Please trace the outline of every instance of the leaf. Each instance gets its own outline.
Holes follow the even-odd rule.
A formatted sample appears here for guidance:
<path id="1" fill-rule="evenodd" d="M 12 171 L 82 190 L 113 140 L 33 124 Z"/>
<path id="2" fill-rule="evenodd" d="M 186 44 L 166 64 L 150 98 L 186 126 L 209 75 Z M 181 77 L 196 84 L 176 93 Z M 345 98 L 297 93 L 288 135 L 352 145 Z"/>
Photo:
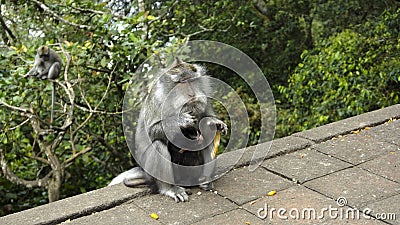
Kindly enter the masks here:
<path id="1" fill-rule="evenodd" d="M 273 190 L 269 192 L 268 191 L 267 196 L 274 196 L 277 192 L 274 190 Z"/>
<path id="2" fill-rule="evenodd" d="M 153 20 L 157 18 L 156 17 L 152 15 L 151 15 L 147 16 L 148 21 L 149 20 Z"/>
<path id="3" fill-rule="evenodd" d="M 156 213 L 152 213 L 151 212 L 150 217 L 156 220 L 160 219 L 159 218 L 159 217 Z"/>
<path id="4" fill-rule="evenodd" d="M 102 67 L 106 67 L 107 65 L 107 61 L 106 57 L 103 57 L 101 61 L 101 65 Z"/>
<path id="5" fill-rule="evenodd" d="M 71 47 L 73 44 L 73 42 L 70 42 L 65 40 L 64 43 L 69 47 Z"/>

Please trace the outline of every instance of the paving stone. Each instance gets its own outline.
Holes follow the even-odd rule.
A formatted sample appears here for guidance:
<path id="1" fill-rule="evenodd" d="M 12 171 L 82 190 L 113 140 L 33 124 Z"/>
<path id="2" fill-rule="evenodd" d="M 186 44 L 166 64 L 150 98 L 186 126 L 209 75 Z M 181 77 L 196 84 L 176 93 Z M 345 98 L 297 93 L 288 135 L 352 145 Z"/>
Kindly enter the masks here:
<path id="1" fill-rule="evenodd" d="M 380 157 L 362 164 L 360 164 L 360 167 L 373 173 L 377 174 L 386 178 L 397 182 L 400 183 L 400 150 L 396 150 L 398 151 L 392 151 L 384 154 Z"/>
<path id="2" fill-rule="evenodd" d="M 383 225 L 388 224 L 380 220 L 378 220 L 366 214 L 363 214 L 362 211 L 348 207 L 342 207 L 344 208 L 339 208 L 339 210 L 335 213 L 336 219 L 334 219 L 328 220 L 326 224 L 328 224 L 337 225 L 335 224 L 342 225 L 351 224 L 351 225 L 355 224 L 360 225 Z"/>
<path id="3" fill-rule="evenodd" d="M 321 142 L 327 140 L 331 138 L 339 135 L 348 133 L 351 131 L 357 130 L 369 126 L 373 126 L 382 123 L 386 121 L 390 118 L 396 118 L 400 117 L 400 104 L 399 104 L 370 112 L 359 115 L 325 125 L 301 132 L 300 132 L 293 135 L 301 137 L 317 142 Z"/>
<path id="4" fill-rule="evenodd" d="M 397 149 L 397 146 L 375 138 L 368 136 L 357 134 L 351 134 L 340 137 L 332 139 L 314 146 L 312 147 L 319 151 L 329 155 L 334 156 L 345 161 L 356 165 L 378 157 L 383 154 L 387 154 L 389 152 Z"/>
<path id="5" fill-rule="evenodd" d="M 146 213 L 148 215 L 155 212 L 159 217 L 159 222 L 166 224 L 190 224 L 202 220 L 202 219 L 211 217 L 237 208 L 237 206 L 230 201 L 212 192 L 202 190 L 198 188 L 192 188 L 189 202 L 185 202 L 175 203 L 172 198 L 157 194 L 146 196 L 132 200 L 132 203 L 143 209 Z"/>
<path id="6" fill-rule="evenodd" d="M 387 141 L 387 142 L 395 144 L 400 147 L 400 121 L 398 118 L 397 120 L 391 121 L 381 125 L 372 128 L 362 133 L 365 135 L 370 136 L 371 136 L 378 139 Z"/>
<path id="7" fill-rule="evenodd" d="M 108 210 L 103 211 L 94 213 L 90 215 L 73 220 L 68 220 L 60 224 L 71 225 L 81 225 L 94 224 L 98 225 L 102 224 L 106 225 L 113 224 L 125 225 L 140 224 L 149 224 L 151 225 L 160 224 L 162 223 L 150 217 L 150 215 L 140 208 L 133 204 L 125 204 L 120 205 Z"/>
<path id="8" fill-rule="evenodd" d="M 286 137 L 274 140 L 271 142 L 262 143 L 258 145 L 249 147 L 246 148 L 225 153 L 219 156 L 218 157 L 217 165 L 218 169 L 218 174 L 222 174 L 226 172 L 235 167 L 236 168 L 247 165 L 252 161 L 259 162 L 255 165 L 260 165 L 262 160 L 269 158 L 276 157 L 276 156 L 306 148 L 306 147 L 311 146 L 312 142 L 306 139 L 298 137 L 288 136 L 290 137 Z"/>
<path id="9" fill-rule="evenodd" d="M 253 200 L 265 195 L 272 190 L 281 190 L 290 186 L 294 185 L 294 183 L 287 180 L 266 170 L 263 168 L 259 168 L 252 172 L 249 171 L 247 166 L 242 168 L 233 170 L 223 177 L 223 178 L 216 181 L 214 186 L 219 194 L 235 202 L 236 204 L 241 205 L 246 202 Z"/>
<path id="10" fill-rule="evenodd" d="M 367 203 L 385 198 L 400 192 L 400 184 L 386 179 L 359 168 L 350 168 L 307 182 L 304 185 L 308 187 L 334 199 L 345 198 L 348 205 L 359 209 Z"/>
<path id="11" fill-rule="evenodd" d="M 211 217 L 196 223 L 193 224 L 198 225 L 203 225 L 201 224 L 208 225 L 212 224 L 215 225 L 238 224 L 244 224 L 242 225 L 248 224 L 252 225 L 257 224 L 263 224 L 262 220 L 258 218 L 254 215 L 242 209 L 237 209 L 212 217 Z"/>
<path id="12" fill-rule="evenodd" d="M 301 183 L 345 168 L 353 165 L 342 161 L 311 149 L 311 148 L 306 149 L 267 160 L 263 164 L 263 166 L 273 171 L 283 175 L 293 180 L 298 181 Z"/>
<path id="13" fill-rule="evenodd" d="M 391 224 L 400 224 L 400 194 L 392 197 L 367 205 L 366 208 L 371 209 L 370 215 L 381 218 L 385 221 Z"/>
<path id="14" fill-rule="evenodd" d="M 260 218 L 263 218 L 267 222 L 271 224 L 308 224 L 323 223 L 330 219 L 327 210 L 326 212 L 321 209 L 325 208 L 327 209 L 330 207 L 337 207 L 336 202 L 333 200 L 316 192 L 299 185 L 295 185 L 287 189 L 278 192 L 273 196 L 265 196 L 254 201 L 244 204 L 243 207 L 247 210 Z M 278 215 L 278 210 L 282 209 L 287 211 Z M 295 215 L 298 211 L 299 215 Z"/>

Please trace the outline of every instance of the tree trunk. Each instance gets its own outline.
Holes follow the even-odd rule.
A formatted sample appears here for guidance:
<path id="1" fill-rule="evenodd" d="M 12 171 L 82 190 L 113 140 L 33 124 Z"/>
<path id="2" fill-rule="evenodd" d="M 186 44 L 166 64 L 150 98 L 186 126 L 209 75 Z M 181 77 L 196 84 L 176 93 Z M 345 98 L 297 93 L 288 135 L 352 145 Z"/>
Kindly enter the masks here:
<path id="1" fill-rule="evenodd" d="M 59 200 L 60 198 L 60 193 L 62 181 L 62 174 L 61 169 L 57 170 L 53 170 L 53 175 L 50 180 L 48 187 L 48 196 L 49 202 L 53 202 Z"/>

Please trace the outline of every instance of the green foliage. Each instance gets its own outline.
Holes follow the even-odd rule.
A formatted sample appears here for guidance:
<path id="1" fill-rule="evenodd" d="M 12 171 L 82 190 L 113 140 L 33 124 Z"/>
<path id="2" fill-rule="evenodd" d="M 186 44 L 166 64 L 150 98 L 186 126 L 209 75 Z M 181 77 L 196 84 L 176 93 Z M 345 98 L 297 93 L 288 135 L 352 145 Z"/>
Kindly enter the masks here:
<path id="1" fill-rule="evenodd" d="M 31 68 L 37 46 L 47 44 L 59 52 L 65 63 L 71 59 L 66 75 L 75 94 L 73 113 L 73 122 L 53 153 L 61 162 L 65 162 L 77 152 L 90 148 L 91 150 L 66 165 L 61 192 L 61 198 L 81 193 L 105 186 L 113 176 L 133 165 L 122 128 L 121 113 L 124 94 L 128 87 L 132 87 L 132 106 L 139 106 L 149 82 L 149 74 L 135 74 L 141 63 L 150 56 L 173 52 L 189 40 L 199 39 L 220 41 L 238 48 L 250 56 L 262 69 L 273 89 L 278 106 L 277 137 L 285 135 L 399 102 L 399 47 L 399 4 L 392 0 L 376 1 L 369 0 L 333 1 L 289 0 L 259 1 L 193 1 L 187 0 L 145 1 L 144 8 L 140 8 L 135 1 L 108 1 L 102 2 L 79 0 L 56 1 L 52 0 L 40 1 L 48 6 L 46 10 L 34 1 L 18 0 L 14 1 L 1 1 L 0 19 L 6 23 L 0 23 L 0 100 L 14 107 L 31 108 L 42 121 L 43 131 L 50 128 L 48 123 L 50 102 L 51 83 L 47 81 L 39 82 L 21 77 Z M 0 109 L 0 147 L 12 172 L 26 180 L 41 179 L 53 169 L 47 163 L 36 158 L 48 159 L 37 143 L 38 137 L 26 116 L 1 104 Z M 0 176 L 0 195 L 5 197 L 0 200 L 0 216 L 45 203 L 48 196 L 47 190 L 38 187 L 30 188 L 10 182 Z M 213 65 L 206 65 L 212 75 L 233 87 L 241 97 L 249 114 L 251 127 L 249 144 L 256 144 L 261 128 L 259 106 L 247 84 L 237 76 L 232 76 L 232 71 Z M 63 126 L 69 106 L 69 96 L 62 87 L 57 92 L 55 127 Z M 56 139 L 56 132 L 41 137 L 48 144 Z M 215 108 L 223 120 L 229 118 L 221 105 Z M 224 145 L 228 140 L 223 136 L 221 141 Z"/>
<path id="2" fill-rule="evenodd" d="M 394 13 L 385 13 L 382 20 L 378 22 L 367 22 L 359 33 L 351 30 L 346 30 L 318 43 L 315 49 L 303 52 L 302 57 L 303 61 L 298 65 L 294 73 L 289 77 L 289 87 L 280 86 L 280 90 L 288 104 L 287 109 L 282 111 L 281 122 L 278 129 L 285 133 L 290 133 L 310 128 L 394 104 L 399 103 L 400 92 L 399 88 L 400 78 L 400 60 L 399 29 L 394 29 L 393 25 L 398 27 L 399 21 L 398 11 Z"/>

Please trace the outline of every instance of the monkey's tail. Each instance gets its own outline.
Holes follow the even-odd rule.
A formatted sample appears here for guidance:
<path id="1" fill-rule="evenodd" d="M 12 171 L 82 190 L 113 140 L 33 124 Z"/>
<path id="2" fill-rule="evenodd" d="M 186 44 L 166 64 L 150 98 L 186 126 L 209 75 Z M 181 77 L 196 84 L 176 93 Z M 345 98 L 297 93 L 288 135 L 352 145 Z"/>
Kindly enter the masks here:
<path id="1" fill-rule="evenodd" d="M 52 91 L 51 106 L 51 114 L 50 123 L 53 123 L 54 113 L 55 96 L 56 86 L 55 82 L 54 81 L 53 84 Z"/>
<path id="2" fill-rule="evenodd" d="M 130 187 L 134 187 L 139 185 L 146 184 L 146 176 L 143 170 L 139 167 L 135 167 L 131 169 L 120 174 L 111 181 L 108 185 L 109 186 L 111 186 L 123 182 L 126 186 Z"/>

